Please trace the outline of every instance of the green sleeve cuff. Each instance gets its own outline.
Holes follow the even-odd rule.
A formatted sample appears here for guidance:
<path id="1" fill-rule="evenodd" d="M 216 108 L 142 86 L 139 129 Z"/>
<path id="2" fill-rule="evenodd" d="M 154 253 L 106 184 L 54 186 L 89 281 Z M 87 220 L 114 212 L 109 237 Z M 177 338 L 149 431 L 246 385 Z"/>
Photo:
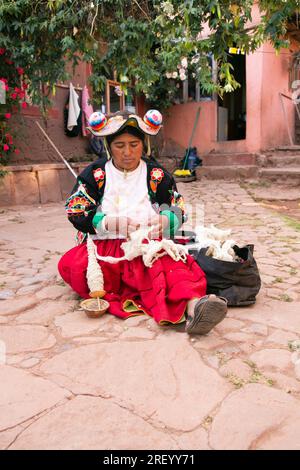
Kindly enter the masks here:
<path id="1" fill-rule="evenodd" d="M 163 210 L 165 211 L 160 212 L 160 215 L 165 215 L 168 217 L 169 221 L 169 227 L 164 231 L 169 233 L 171 237 L 176 233 L 180 225 L 178 218 L 174 212 L 167 210 Z"/>
<path id="2" fill-rule="evenodd" d="M 96 228 L 100 225 L 102 221 L 105 216 L 105 214 L 100 212 L 97 212 L 93 218 L 92 223 L 94 227 L 95 228 Z"/>

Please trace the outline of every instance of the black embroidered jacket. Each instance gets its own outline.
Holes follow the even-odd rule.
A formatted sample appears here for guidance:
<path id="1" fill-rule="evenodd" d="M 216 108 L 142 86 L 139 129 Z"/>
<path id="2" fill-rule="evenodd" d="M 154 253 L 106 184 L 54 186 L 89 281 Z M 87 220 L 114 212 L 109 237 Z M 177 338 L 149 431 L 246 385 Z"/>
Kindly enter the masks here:
<path id="1" fill-rule="evenodd" d="M 102 201 L 105 189 L 106 180 L 105 176 L 105 165 L 108 159 L 104 157 L 97 160 L 85 168 L 79 176 L 70 196 L 66 202 L 66 209 L 69 219 L 76 229 L 80 231 L 79 241 L 83 241 L 84 235 L 88 233 L 95 234 L 96 232 L 93 223 L 93 219 Z M 172 175 L 154 160 L 143 158 L 147 165 L 147 180 L 148 192 L 151 203 L 157 213 L 167 210 L 176 215 L 180 227 L 187 217 L 184 211 L 184 202 L 182 197 L 177 191 L 176 184 Z"/>

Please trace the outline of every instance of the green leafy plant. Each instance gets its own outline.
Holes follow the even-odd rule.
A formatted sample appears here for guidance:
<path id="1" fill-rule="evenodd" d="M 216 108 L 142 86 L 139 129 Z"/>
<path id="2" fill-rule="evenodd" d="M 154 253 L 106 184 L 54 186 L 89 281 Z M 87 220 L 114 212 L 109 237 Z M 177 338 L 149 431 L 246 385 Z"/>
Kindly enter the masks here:
<path id="1" fill-rule="evenodd" d="M 299 0 L 260 0 L 261 21 L 257 24 L 251 24 L 251 16 L 254 0 L 202 0 L 106 0 L 40 0 L 33 2 L 29 0 L 1 0 L 0 5 L 0 47 L 10 51 L 12 61 L 26 69 L 26 74 L 30 82 L 30 95 L 33 103 L 40 104 L 45 114 L 57 81 L 66 80 L 72 72 L 67 73 L 66 62 L 76 66 L 81 60 L 91 64 L 93 72 L 89 79 L 93 88 L 95 105 L 100 103 L 106 80 L 116 74 L 125 93 L 130 84 L 136 92 L 145 94 L 150 104 L 163 109 L 173 103 L 181 83 L 189 72 L 208 93 L 229 93 L 239 86 L 234 77 L 234 71 L 229 61 L 229 47 L 236 47 L 250 54 L 268 40 L 278 49 L 288 46 L 287 34 L 288 22 L 299 12 Z M 212 74 L 211 61 L 212 56 L 217 66 L 216 74 Z M 209 28 L 211 34 L 206 34 L 205 26 Z"/>
<path id="2" fill-rule="evenodd" d="M 1 95 L 0 108 L 0 165 L 6 165 L 9 161 L 11 153 L 19 153 L 19 152 L 14 143 L 14 137 L 10 122 L 13 110 L 19 105 L 24 108 L 28 106 L 25 100 L 26 89 L 29 87 L 24 78 L 24 69 L 17 66 L 12 59 L 10 53 L 4 48 L 0 48 L 0 91 Z"/>

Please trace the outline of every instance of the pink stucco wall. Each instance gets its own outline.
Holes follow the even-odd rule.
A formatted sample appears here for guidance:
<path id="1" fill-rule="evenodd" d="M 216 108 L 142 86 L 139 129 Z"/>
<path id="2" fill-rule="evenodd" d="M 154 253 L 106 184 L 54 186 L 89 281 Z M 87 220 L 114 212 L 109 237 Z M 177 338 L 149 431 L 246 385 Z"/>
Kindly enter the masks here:
<path id="1" fill-rule="evenodd" d="M 176 105 L 169 110 L 170 113 L 164 121 L 163 134 L 165 140 L 171 139 L 183 148 L 187 147 L 193 127 L 195 118 L 199 104 L 201 109 L 198 124 L 193 142 L 193 146 L 196 146 L 200 152 L 208 151 L 208 143 L 213 142 L 215 138 L 216 118 L 216 110 L 215 103 L 211 101 L 198 103 L 194 102 Z"/>
<path id="2" fill-rule="evenodd" d="M 295 121 L 294 122 L 295 110 L 293 103 L 284 97 L 283 99 L 287 117 L 286 121 L 280 97 L 280 92 L 291 97 L 291 92 L 289 88 L 289 71 L 292 61 L 292 52 L 288 49 L 282 50 L 279 56 L 275 56 L 273 48 L 269 44 L 265 44 L 263 50 L 263 75 L 261 101 L 262 114 L 261 131 L 261 148 L 267 148 L 282 145 L 290 145 L 289 134 L 288 135 L 287 124 L 291 132 L 294 137 Z"/>
<path id="3" fill-rule="evenodd" d="M 295 109 L 291 101 L 284 99 L 284 103 L 287 116 L 287 122 L 284 115 L 279 93 L 283 93 L 290 96 L 292 92 L 289 88 L 289 69 L 291 65 L 292 55 L 295 50 L 299 49 L 299 45 L 292 44 L 290 49 L 283 49 L 278 56 L 271 45 L 266 43 L 254 53 L 246 56 L 246 77 L 247 127 L 246 140 L 217 142 L 217 101 L 181 104 L 172 106 L 168 111 L 164 126 L 164 140 L 171 139 L 180 146 L 187 147 L 195 116 L 199 105 L 201 106 L 200 120 L 194 140 L 193 145 L 197 146 L 199 153 L 214 151 L 222 153 L 229 153 L 233 152 L 240 153 L 248 152 L 252 153 L 261 151 L 265 149 L 283 145 L 290 145 L 287 123 L 294 139 L 295 131 Z M 253 11 L 253 23 L 259 23 L 259 12 L 256 5 Z"/>
<path id="4" fill-rule="evenodd" d="M 258 152 L 265 149 L 283 145 L 289 145 L 290 143 L 279 93 L 291 96 L 291 90 L 289 90 L 289 70 L 292 54 L 290 50 L 284 50 L 277 56 L 270 44 L 266 44 L 253 54 L 247 56 L 246 63 L 247 88 L 246 92 L 247 100 L 247 134 L 245 140 L 220 142 L 217 141 L 217 101 L 195 103 L 195 102 L 177 105 L 169 108 L 164 127 L 164 136 L 165 140 L 171 139 L 183 147 L 187 146 L 196 114 L 199 104 L 201 108 L 200 118 L 193 144 L 198 148 L 199 152 L 208 152 L 214 150 L 218 152 Z M 294 137 L 294 119 L 295 111 L 294 106 L 289 100 L 283 99 L 287 115 L 288 124 Z"/>

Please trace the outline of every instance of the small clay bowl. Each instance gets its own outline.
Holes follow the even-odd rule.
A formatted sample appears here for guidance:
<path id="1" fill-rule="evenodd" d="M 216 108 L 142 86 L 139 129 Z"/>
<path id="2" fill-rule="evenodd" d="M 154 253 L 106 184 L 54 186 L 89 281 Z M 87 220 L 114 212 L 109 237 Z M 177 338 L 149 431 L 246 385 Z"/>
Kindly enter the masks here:
<path id="1" fill-rule="evenodd" d="M 102 299 L 99 299 L 99 305 L 98 303 L 98 299 L 93 298 L 91 299 L 87 299 L 81 302 L 80 305 L 84 310 L 87 316 L 91 318 L 97 318 L 101 316 L 106 313 L 107 309 L 109 308 L 109 304 L 106 300 Z M 99 308 L 100 305 L 100 310 Z"/>

